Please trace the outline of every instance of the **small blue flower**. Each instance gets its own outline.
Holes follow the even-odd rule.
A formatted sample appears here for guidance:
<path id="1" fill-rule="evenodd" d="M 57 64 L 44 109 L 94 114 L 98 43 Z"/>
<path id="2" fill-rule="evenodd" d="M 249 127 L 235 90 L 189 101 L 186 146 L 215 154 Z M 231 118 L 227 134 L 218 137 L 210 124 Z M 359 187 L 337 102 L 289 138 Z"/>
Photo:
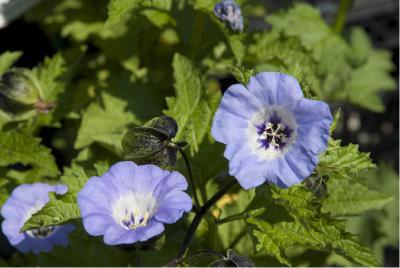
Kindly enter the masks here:
<path id="1" fill-rule="evenodd" d="M 311 175 L 319 160 L 318 155 L 326 149 L 332 117 L 327 103 L 304 98 L 302 91 L 297 80 L 293 77 L 285 74 L 274 72 L 262 72 L 251 78 L 247 87 L 237 84 L 228 88 L 214 117 L 212 128 L 212 135 L 218 141 L 227 145 L 224 155 L 229 161 L 229 173 L 237 179 L 243 188 L 248 189 L 258 186 L 265 182 L 272 183 L 284 188 L 300 182 Z"/>
<path id="2" fill-rule="evenodd" d="M 191 211 L 192 205 L 192 199 L 183 191 L 187 189 L 187 183 L 184 177 L 178 172 L 170 172 L 153 165 L 145 165 L 139 166 L 129 161 L 115 163 L 106 173 L 99 177 L 92 177 L 78 195 L 78 201 L 85 230 L 92 236 L 103 236 L 104 243 L 109 245 L 130 244 L 140 241 L 145 241 L 164 232 L 164 223 L 171 224 L 179 220 L 185 212 Z"/>
<path id="3" fill-rule="evenodd" d="M 236 4 L 234 0 L 222 0 L 221 2 L 216 4 L 214 8 L 214 13 L 219 19 L 228 24 L 230 28 L 234 31 L 242 31 L 243 29 L 243 16 L 242 18 L 240 7 Z"/>
<path id="4" fill-rule="evenodd" d="M 67 224 L 58 226 L 44 227 L 39 228 L 20 233 L 20 230 L 28 219 L 35 213 L 42 209 L 49 200 L 48 192 L 54 192 L 57 194 L 65 194 L 69 188 L 65 185 L 50 185 L 43 183 L 36 183 L 34 184 L 23 184 L 15 188 L 1 209 L 1 214 L 4 219 L 2 223 L 2 231 L 8 239 L 10 243 L 21 252 L 26 253 L 32 251 L 35 255 L 44 252 L 48 252 L 52 249 L 54 245 L 61 245 L 65 247 L 68 245 L 68 233 L 75 230 L 75 226 L 71 224 Z"/>

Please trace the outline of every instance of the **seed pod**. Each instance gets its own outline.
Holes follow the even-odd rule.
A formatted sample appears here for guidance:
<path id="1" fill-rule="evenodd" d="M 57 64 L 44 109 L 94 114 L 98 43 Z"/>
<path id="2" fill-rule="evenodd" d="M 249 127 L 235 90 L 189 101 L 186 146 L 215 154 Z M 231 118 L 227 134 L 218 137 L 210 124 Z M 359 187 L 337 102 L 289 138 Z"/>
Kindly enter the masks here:
<path id="1" fill-rule="evenodd" d="M 36 103 L 40 98 L 39 92 L 36 86 L 31 78 L 26 74 L 26 70 L 22 69 L 13 69 L 3 74 L 0 80 L 0 94 L 13 101 L 25 105 L 32 105 Z"/>
<path id="2" fill-rule="evenodd" d="M 125 158 L 133 161 L 138 164 L 153 164 L 165 169 L 172 169 L 176 163 L 179 146 L 183 146 L 185 143 L 174 143 L 170 140 L 174 138 L 178 130 L 177 124 L 173 118 L 166 116 L 162 116 L 151 119 L 141 127 L 137 127 L 129 129 L 122 139 L 121 144 L 124 152 Z"/>

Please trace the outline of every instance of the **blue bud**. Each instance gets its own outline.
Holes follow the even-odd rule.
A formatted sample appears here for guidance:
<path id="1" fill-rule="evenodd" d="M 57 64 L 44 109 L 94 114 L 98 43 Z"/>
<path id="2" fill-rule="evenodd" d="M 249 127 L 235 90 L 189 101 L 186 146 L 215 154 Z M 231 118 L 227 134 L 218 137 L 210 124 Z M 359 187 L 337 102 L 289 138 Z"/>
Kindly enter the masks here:
<path id="1" fill-rule="evenodd" d="M 234 31 L 242 31 L 243 29 L 243 16 L 242 18 L 240 7 L 236 4 L 234 0 L 222 0 L 221 2 L 216 4 L 214 8 L 214 13 L 220 20 L 224 22 Z"/>

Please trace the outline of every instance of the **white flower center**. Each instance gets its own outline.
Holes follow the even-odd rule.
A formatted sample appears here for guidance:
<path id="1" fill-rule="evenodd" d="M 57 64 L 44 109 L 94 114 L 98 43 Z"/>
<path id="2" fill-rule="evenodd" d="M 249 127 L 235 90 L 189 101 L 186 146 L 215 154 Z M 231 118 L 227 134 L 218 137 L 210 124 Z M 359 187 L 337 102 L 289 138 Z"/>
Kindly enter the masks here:
<path id="1" fill-rule="evenodd" d="M 139 193 L 129 192 L 118 199 L 113 205 L 113 216 L 116 222 L 125 228 L 129 230 L 134 230 L 138 228 L 146 226 L 148 222 L 157 210 L 157 200 L 150 194 L 143 194 Z"/>
<path id="2" fill-rule="evenodd" d="M 297 136 L 297 124 L 294 119 L 292 114 L 280 106 L 269 106 L 255 114 L 250 121 L 248 128 L 248 141 L 253 152 L 263 159 L 271 160 L 284 155 Z"/>

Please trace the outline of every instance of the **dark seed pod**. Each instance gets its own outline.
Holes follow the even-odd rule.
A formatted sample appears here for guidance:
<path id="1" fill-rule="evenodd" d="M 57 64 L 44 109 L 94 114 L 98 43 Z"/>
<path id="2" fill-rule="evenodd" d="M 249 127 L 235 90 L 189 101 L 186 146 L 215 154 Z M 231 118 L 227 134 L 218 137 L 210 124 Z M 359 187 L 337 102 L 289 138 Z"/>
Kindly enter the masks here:
<path id="1" fill-rule="evenodd" d="M 136 128 L 129 129 L 122 139 L 121 144 L 126 158 L 130 159 L 134 161 L 144 160 L 153 158 L 168 145 L 169 141 L 167 136 L 163 133 L 151 128 L 143 127 L 134 127 Z"/>
<path id="2" fill-rule="evenodd" d="M 23 69 L 13 69 L 3 74 L 0 80 L 0 94 L 13 101 L 25 105 L 32 105 L 39 101 L 40 97 L 39 92 L 36 86 L 32 80 L 29 76 L 24 73 L 27 72 Z"/>
<path id="3" fill-rule="evenodd" d="M 253 267 L 255 266 L 253 261 L 249 258 L 245 256 L 241 256 L 237 254 L 234 250 L 230 249 L 228 249 L 227 254 L 227 256 L 222 259 L 217 260 L 213 262 L 208 266 L 211 267 Z"/>
<path id="4" fill-rule="evenodd" d="M 145 123 L 144 127 L 148 127 L 156 129 L 163 133 L 170 139 L 174 138 L 178 130 L 178 126 L 175 120 L 172 118 L 168 116 L 160 116 L 162 117 L 157 117 L 152 119 L 146 123 Z"/>
<path id="5" fill-rule="evenodd" d="M 236 267 L 253 267 L 255 266 L 253 261 L 249 258 L 246 256 L 241 256 L 236 253 L 233 249 L 228 249 L 227 253 L 227 257 L 230 261 L 234 263 Z"/>
<path id="6" fill-rule="evenodd" d="M 153 164 L 165 169 L 173 169 L 177 159 L 177 154 L 180 144 L 184 145 L 184 143 L 178 143 L 176 144 L 170 141 L 176 134 L 178 130 L 177 124 L 173 118 L 166 116 L 160 116 L 152 119 L 142 126 L 129 129 L 122 139 L 121 143 L 123 150 L 126 159 L 132 160 L 138 164 Z"/>
<path id="7" fill-rule="evenodd" d="M 31 105 L 28 105 L 22 104 L 18 102 L 8 98 L 5 96 L 1 94 L 0 95 L 0 109 L 8 114 L 17 116 L 24 113 L 34 109 Z"/>

